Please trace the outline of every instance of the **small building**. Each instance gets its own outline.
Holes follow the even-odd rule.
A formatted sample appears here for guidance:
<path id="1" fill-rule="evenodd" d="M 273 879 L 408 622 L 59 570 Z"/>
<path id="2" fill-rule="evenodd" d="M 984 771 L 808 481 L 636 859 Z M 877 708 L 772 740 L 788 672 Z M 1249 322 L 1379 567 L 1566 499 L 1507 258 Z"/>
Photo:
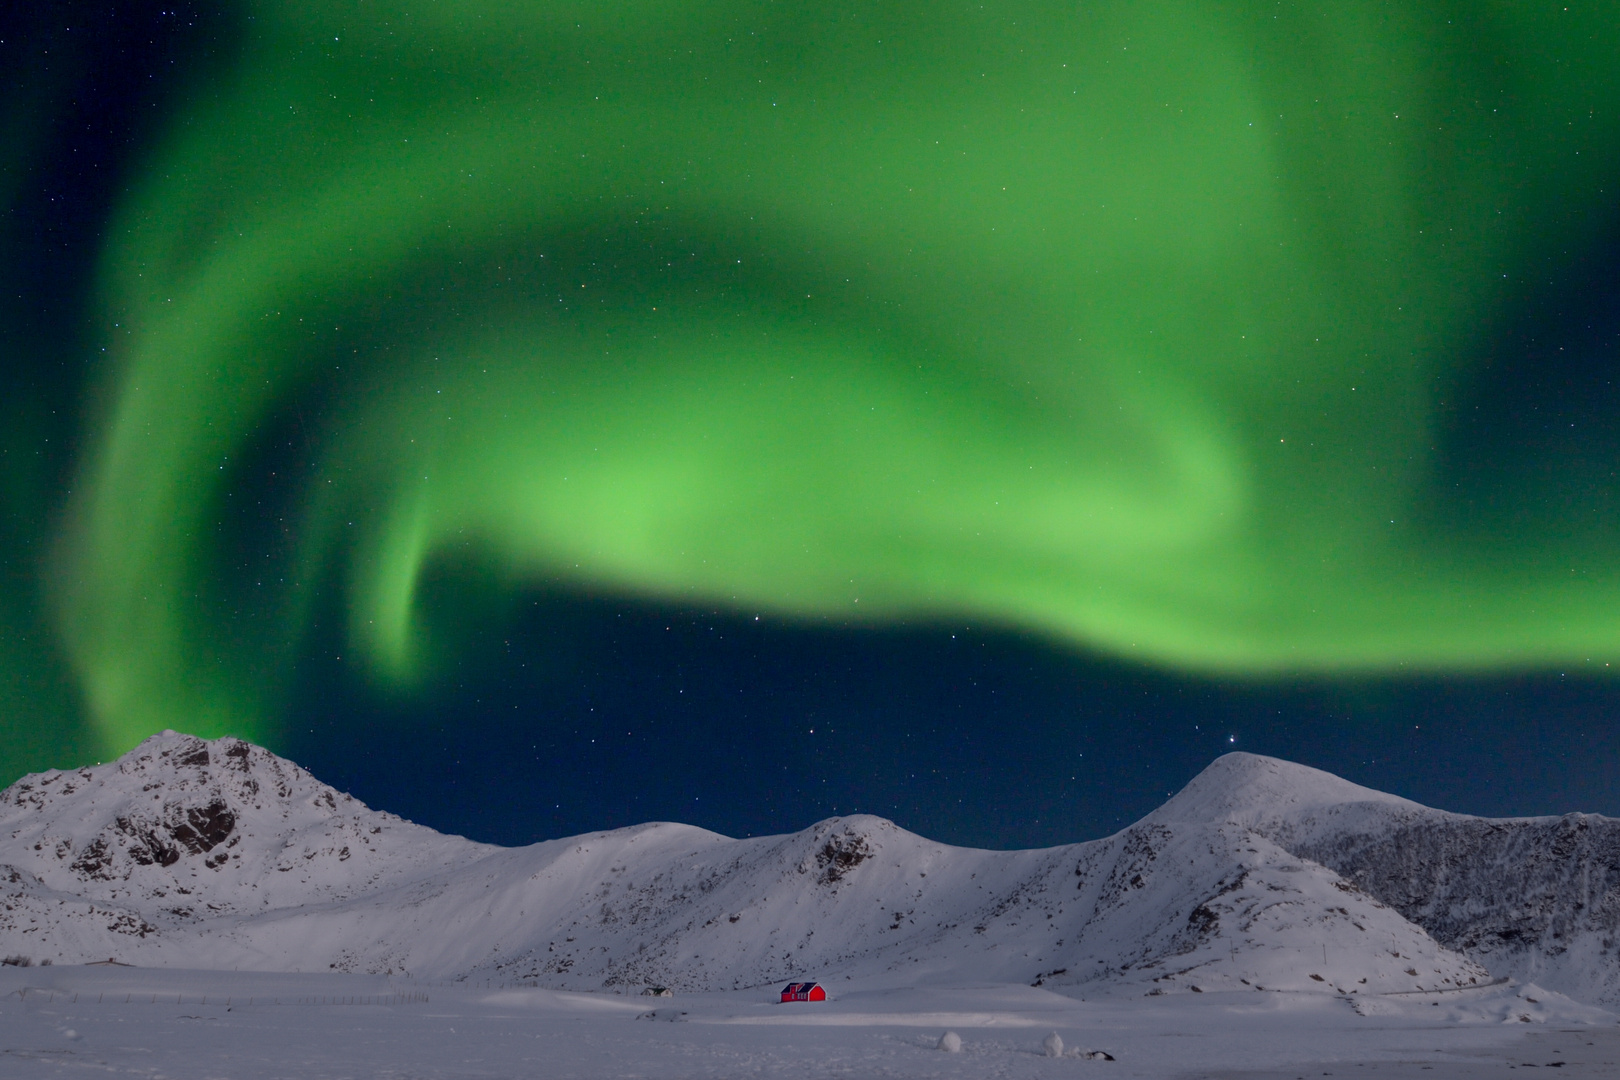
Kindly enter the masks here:
<path id="1" fill-rule="evenodd" d="M 795 982 L 787 985 L 781 992 L 781 1002 L 785 1003 L 796 1001 L 826 1001 L 826 991 L 815 982 Z"/>

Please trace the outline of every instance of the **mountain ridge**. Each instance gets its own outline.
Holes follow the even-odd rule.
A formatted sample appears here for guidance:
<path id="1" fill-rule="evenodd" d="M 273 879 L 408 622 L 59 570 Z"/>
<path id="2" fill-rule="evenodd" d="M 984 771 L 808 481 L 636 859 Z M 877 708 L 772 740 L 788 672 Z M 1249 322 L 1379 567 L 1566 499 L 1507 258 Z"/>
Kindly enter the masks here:
<path id="1" fill-rule="evenodd" d="M 368 972 L 523 982 L 561 989 L 734 989 L 808 974 L 863 985 L 989 980 L 1041 984 L 1091 994 L 1303 989 L 1355 995 L 1456 988 L 1533 972 L 1538 983 L 1593 1001 L 1616 1000 L 1615 932 L 1620 859 L 1598 866 L 1620 839 L 1620 821 L 1589 819 L 1572 849 L 1548 818 L 1494 822 L 1435 811 L 1296 764 L 1241 753 L 1222 756 L 1156 812 L 1108 838 L 1051 848 L 1000 852 L 940 845 L 869 814 L 832 818 L 793 834 L 737 840 L 680 823 L 653 823 L 505 849 L 444 835 L 364 806 L 259 746 L 164 732 L 109 765 L 31 775 L 0 792 L 0 950 L 68 962 L 116 957 L 145 965 Z M 1481 885 L 1507 841 L 1548 853 L 1520 884 L 1525 897 L 1491 898 Z M 1587 890 L 1578 913 L 1544 897 L 1547 879 L 1568 880 L 1570 852 L 1584 853 Z M 1418 874 L 1403 855 L 1426 835 L 1459 864 L 1448 875 Z"/>

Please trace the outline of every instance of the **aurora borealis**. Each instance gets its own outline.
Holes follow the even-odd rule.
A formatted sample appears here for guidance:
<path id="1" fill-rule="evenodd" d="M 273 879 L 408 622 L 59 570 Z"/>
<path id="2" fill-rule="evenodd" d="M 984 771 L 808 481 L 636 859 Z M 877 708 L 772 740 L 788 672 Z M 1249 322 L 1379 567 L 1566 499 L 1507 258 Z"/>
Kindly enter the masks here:
<path id="1" fill-rule="evenodd" d="M 273 740 L 288 726 L 311 641 L 355 659 L 383 700 L 431 691 L 456 664 L 458 627 L 499 625 L 532 590 L 561 588 L 814 625 L 985 624 L 1078 652 L 1196 677 L 1266 679 L 1598 669 L 1620 657 L 1615 423 L 1601 389 L 1619 352 L 1620 6 L 1532 4 L 958 3 L 305 3 L 247 3 L 151 113 L 121 184 L 106 196 L 80 298 L 86 330 L 66 346 L 14 331 L 12 351 L 78 350 L 77 427 L 61 490 L 36 496 L 40 616 L 27 632 L 50 637 L 103 752 L 165 727 Z M 13 92 L 48 129 L 52 98 Z M 17 133 L 9 176 L 40 151 Z M 447 603 L 424 600 L 430 581 L 450 581 Z"/>

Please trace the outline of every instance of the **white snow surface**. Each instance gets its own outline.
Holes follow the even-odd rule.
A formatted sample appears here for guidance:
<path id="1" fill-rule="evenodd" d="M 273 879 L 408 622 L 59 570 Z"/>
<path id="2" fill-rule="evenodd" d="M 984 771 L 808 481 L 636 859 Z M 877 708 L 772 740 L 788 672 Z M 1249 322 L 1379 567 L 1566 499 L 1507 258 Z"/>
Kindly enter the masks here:
<path id="1" fill-rule="evenodd" d="M 367 808 L 265 750 L 231 738 L 209 742 L 167 731 L 106 766 L 30 775 L 0 793 L 0 953 L 70 965 L 111 958 L 148 968 L 329 972 L 518 985 L 561 991 L 738 991 L 811 976 L 839 991 L 898 992 L 917 986 L 1024 984 L 1090 999 L 1237 992 L 1336 995 L 1370 1010 L 1415 993 L 1470 995 L 1499 979 L 1526 978 L 1594 1005 L 1616 1001 L 1615 920 L 1620 901 L 1619 822 L 1590 816 L 1494 822 L 1437 812 L 1304 767 L 1247 754 L 1227 754 L 1142 822 L 1102 840 L 1038 850 L 990 851 L 939 845 L 870 815 L 833 818 L 791 835 L 734 840 L 687 825 L 657 823 L 507 849 L 443 835 Z"/>
<path id="2" fill-rule="evenodd" d="M 1610 1079 L 1620 1071 L 1620 1033 L 1615 1016 L 1532 986 L 1497 985 L 1435 994 L 1345 997 L 1326 994 L 1233 992 L 1083 1000 L 1048 989 L 1014 985 L 924 986 L 842 991 L 826 1002 L 782 1005 L 761 989 L 651 998 L 527 988 L 489 988 L 470 980 L 445 986 L 397 976 L 279 974 L 57 965 L 0 969 L 0 1075 L 234 1080 L 482 1080 L 656 1077 L 662 1080 L 887 1078 L 891 1080 L 1032 1080 L 1061 1077 L 1280 1080 L 1327 1075 L 1392 1080 L 1507 1080 L 1527 1066 L 1559 1066 L 1561 1077 Z"/>

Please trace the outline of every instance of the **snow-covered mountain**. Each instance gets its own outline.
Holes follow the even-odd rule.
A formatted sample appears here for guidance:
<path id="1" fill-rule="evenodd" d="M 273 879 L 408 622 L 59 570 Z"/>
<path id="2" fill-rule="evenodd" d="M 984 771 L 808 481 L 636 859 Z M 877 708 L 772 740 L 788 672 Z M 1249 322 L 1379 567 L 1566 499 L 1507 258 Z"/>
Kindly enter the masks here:
<path id="1" fill-rule="evenodd" d="M 1205 818 L 1242 821 L 1297 855 L 1329 867 L 1422 927 L 1447 947 L 1464 952 L 1499 975 L 1540 982 L 1582 1000 L 1620 1003 L 1620 820 L 1588 814 L 1516 819 L 1493 819 L 1446 813 L 1347 783 L 1329 775 L 1271 759 L 1233 753 L 1217 761 L 1149 819 L 1176 812 L 1177 804 L 1199 802 Z M 1317 793 L 1294 802 L 1276 795 L 1302 770 L 1323 779 Z"/>
<path id="2" fill-rule="evenodd" d="M 1601 1002 L 1620 996 L 1612 943 L 1620 907 L 1620 823 L 1593 817 L 1491 821 L 1440 813 L 1301 766 L 1245 754 L 1223 756 L 1156 813 L 1108 839 L 1042 850 L 1000 852 L 947 847 L 866 815 L 830 819 L 796 834 L 739 840 L 663 822 L 506 850 L 446 836 L 364 807 L 258 746 L 164 732 L 109 765 L 27 776 L 0 794 L 0 951 L 71 963 L 112 957 L 138 965 L 401 973 L 523 981 L 561 989 L 729 989 L 806 975 L 870 987 L 930 981 L 1011 981 L 1075 987 L 1087 993 L 1284 989 L 1370 994 L 1476 985 L 1510 973 Z"/>

